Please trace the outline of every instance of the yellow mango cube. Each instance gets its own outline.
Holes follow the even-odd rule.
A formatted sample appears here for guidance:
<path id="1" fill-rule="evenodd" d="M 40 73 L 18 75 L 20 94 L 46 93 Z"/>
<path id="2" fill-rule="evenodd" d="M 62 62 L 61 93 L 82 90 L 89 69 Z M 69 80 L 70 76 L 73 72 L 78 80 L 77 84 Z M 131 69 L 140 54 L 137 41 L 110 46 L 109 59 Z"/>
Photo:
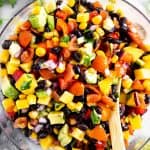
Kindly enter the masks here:
<path id="1" fill-rule="evenodd" d="M 41 146 L 43 150 L 48 150 L 49 148 L 53 143 L 54 139 L 52 136 L 48 135 L 48 136 L 39 140 L 40 146 Z"/>
<path id="2" fill-rule="evenodd" d="M 44 97 L 38 98 L 38 99 L 37 103 L 43 105 L 48 105 L 51 99 L 51 97 L 49 96 Z"/>
<path id="3" fill-rule="evenodd" d="M 16 66 L 17 68 L 20 64 L 20 60 L 17 58 L 15 58 L 11 57 L 10 59 L 10 63 Z"/>
<path id="4" fill-rule="evenodd" d="M 29 104 L 27 100 L 25 99 L 21 100 L 17 100 L 16 102 L 16 105 L 18 110 L 23 109 L 29 108 Z"/>
<path id="5" fill-rule="evenodd" d="M 146 68 L 140 68 L 142 69 L 138 69 L 134 70 L 135 78 L 139 80 L 150 79 L 150 69 Z"/>
<path id="6" fill-rule="evenodd" d="M 7 98 L 3 100 L 2 103 L 3 106 L 6 111 L 14 108 L 15 104 L 14 100 L 9 98 Z"/>
<path id="7" fill-rule="evenodd" d="M 71 133 L 70 134 L 71 136 L 80 141 L 83 141 L 85 134 L 85 132 L 77 128 L 73 128 Z"/>
<path id="8" fill-rule="evenodd" d="M 66 5 L 64 5 L 62 9 L 62 10 L 68 14 L 69 15 L 75 14 L 74 13 L 74 12 L 72 8 Z"/>
<path id="9" fill-rule="evenodd" d="M 7 71 L 9 75 L 10 73 L 10 75 L 14 74 L 14 72 L 19 68 L 17 66 L 9 62 L 6 64 Z"/>
<path id="10" fill-rule="evenodd" d="M 1 70 L 0 68 L 0 77 L 3 77 L 7 75 L 7 70 L 2 68 Z"/>
<path id="11" fill-rule="evenodd" d="M 67 0 L 67 2 L 68 6 L 73 7 L 74 6 L 76 1 L 74 0 Z"/>
<path id="12" fill-rule="evenodd" d="M 0 63 L 7 63 L 9 58 L 9 51 L 7 50 L 2 50 L 0 53 Z"/>
<path id="13" fill-rule="evenodd" d="M 69 104 L 70 103 L 73 101 L 74 95 L 71 93 L 67 91 L 66 91 L 61 95 L 59 100 L 65 104 Z"/>
<path id="14" fill-rule="evenodd" d="M 145 80 L 143 83 L 143 85 L 146 91 L 149 92 L 150 92 L 150 78 L 149 80 Z"/>
<path id="15" fill-rule="evenodd" d="M 27 63 L 20 64 L 20 66 L 25 72 L 29 73 L 31 70 L 31 66 L 32 68 L 33 61 L 31 61 Z"/>
<path id="16" fill-rule="evenodd" d="M 31 94 L 27 96 L 27 100 L 30 105 L 32 105 L 36 104 L 36 96 Z"/>

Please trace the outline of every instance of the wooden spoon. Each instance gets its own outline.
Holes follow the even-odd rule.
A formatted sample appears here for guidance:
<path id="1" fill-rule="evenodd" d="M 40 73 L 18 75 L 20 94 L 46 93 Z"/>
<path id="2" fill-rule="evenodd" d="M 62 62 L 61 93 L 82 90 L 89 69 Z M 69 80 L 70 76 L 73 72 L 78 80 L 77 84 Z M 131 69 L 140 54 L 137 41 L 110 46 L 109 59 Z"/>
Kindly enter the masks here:
<path id="1" fill-rule="evenodd" d="M 118 88 L 117 91 L 119 95 L 117 99 L 117 101 L 112 112 L 112 114 L 109 121 L 110 134 L 111 136 L 112 150 L 126 150 L 124 142 L 122 130 L 121 125 L 120 117 L 119 102 L 120 93 L 121 83 L 121 79 L 120 79 L 118 84 Z"/>

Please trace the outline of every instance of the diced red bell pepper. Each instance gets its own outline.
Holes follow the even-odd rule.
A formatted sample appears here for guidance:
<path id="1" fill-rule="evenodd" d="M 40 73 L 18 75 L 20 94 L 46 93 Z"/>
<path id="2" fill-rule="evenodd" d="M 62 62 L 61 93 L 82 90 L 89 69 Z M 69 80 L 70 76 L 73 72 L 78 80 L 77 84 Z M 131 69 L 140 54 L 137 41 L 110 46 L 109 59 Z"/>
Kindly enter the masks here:
<path id="1" fill-rule="evenodd" d="M 57 62 L 57 59 L 58 61 L 57 55 L 53 54 L 54 53 L 49 53 L 49 56 L 48 56 L 50 60 L 54 60 L 52 61 Z"/>
<path id="2" fill-rule="evenodd" d="M 103 142 L 99 141 L 95 144 L 96 150 L 104 150 L 105 148 L 105 146 Z"/>
<path id="3" fill-rule="evenodd" d="M 16 82 L 24 73 L 22 70 L 16 70 L 13 75 L 12 75 Z"/>
<path id="4" fill-rule="evenodd" d="M 136 107 L 134 110 L 134 111 L 136 114 L 143 115 L 147 110 L 147 109 L 139 107 Z"/>
<path id="5" fill-rule="evenodd" d="M 88 120 L 90 118 L 91 114 L 91 110 L 89 109 L 88 109 L 85 114 L 84 117 L 85 120 Z"/>

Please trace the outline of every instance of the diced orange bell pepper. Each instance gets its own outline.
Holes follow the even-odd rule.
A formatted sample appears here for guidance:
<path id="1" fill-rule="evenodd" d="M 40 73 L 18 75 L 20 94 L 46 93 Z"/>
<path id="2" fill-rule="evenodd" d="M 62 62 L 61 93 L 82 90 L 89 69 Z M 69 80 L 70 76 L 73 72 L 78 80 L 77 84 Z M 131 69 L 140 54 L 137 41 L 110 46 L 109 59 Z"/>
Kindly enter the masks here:
<path id="1" fill-rule="evenodd" d="M 132 89 L 135 90 L 143 91 L 144 90 L 143 83 L 142 85 L 141 81 L 137 80 L 134 80 L 132 84 Z"/>
<path id="2" fill-rule="evenodd" d="M 46 43 L 44 42 L 42 42 L 38 44 L 38 48 L 39 47 L 46 49 L 47 47 Z"/>
<path id="3" fill-rule="evenodd" d="M 87 97 L 87 105 L 89 106 L 96 105 L 101 99 L 101 95 L 99 94 L 88 94 Z"/>
<path id="4" fill-rule="evenodd" d="M 56 57 L 58 56 L 52 53 L 48 53 L 50 54 L 48 56 L 49 60 L 54 60 L 52 61 L 57 62 L 58 58 Z"/>
<path id="5" fill-rule="evenodd" d="M 70 82 L 74 76 L 75 74 L 73 68 L 74 67 L 70 64 L 68 64 L 65 71 L 64 76 L 65 83 L 66 82 Z"/>
<path id="6" fill-rule="evenodd" d="M 82 96 L 84 93 L 84 84 L 80 82 L 77 82 L 73 83 L 73 84 L 69 89 L 70 92 L 76 96 Z"/>
<path id="7" fill-rule="evenodd" d="M 65 12 L 61 10 L 57 10 L 56 15 L 56 17 L 60 18 L 64 20 L 66 20 L 68 16 L 69 15 Z"/>
<path id="8" fill-rule="evenodd" d="M 107 141 L 108 138 L 106 133 L 104 129 L 104 128 L 99 125 L 98 124 L 95 128 L 87 131 L 87 135 L 91 138 L 93 138 L 99 141 Z"/>
<path id="9" fill-rule="evenodd" d="M 124 52 L 124 53 L 121 57 L 121 61 L 128 63 L 131 63 L 133 60 L 133 58 L 131 54 L 126 52 Z"/>
<path id="10" fill-rule="evenodd" d="M 51 40 L 46 40 L 46 48 L 49 49 L 54 47 L 53 41 Z M 44 46 L 45 48 L 45 45 L 41 46 L 43 47 Z"/>
<path id="11" fill-rule="evenodd" d="M 58 30 L 62 30 L 64 35 L 67 35 L 69 32 L 67 23 L 62 19 L 58 18 L 57 20 L 56 29 Z"/>
<path id="12" fill-rule="evenodd" d="M 56 75 L 49 70 L 47 69 L 42 69 L 38 72 L 40 72 L 40 74 L 45 80 L 52 79 L 56 78 Z"/>
<path id="13" fill-rule="evenodd" d="M 72 19 L 68 21 L 68 27 L 69 33 L 70 33 L 76 29 L 77 29 L 78 25 L 76 21 L 77 20 Z"/>
<path id="14" fill-rule="evenodd" d="M 102 96 L 101 101 L 106 105 L 111 108 L 114 107 L 115 103 L 116 102 L 113 102 L 112 98 L 111 98 L 107 96 Z"/>
<path id="15" fill-rule="evenodd" d="M 71 53 L 68 48 L 64 48 L 61 52 L 61 53 L 64 58 L 65 59 L 66 59 L 70 58 L 71 54 Z"/>

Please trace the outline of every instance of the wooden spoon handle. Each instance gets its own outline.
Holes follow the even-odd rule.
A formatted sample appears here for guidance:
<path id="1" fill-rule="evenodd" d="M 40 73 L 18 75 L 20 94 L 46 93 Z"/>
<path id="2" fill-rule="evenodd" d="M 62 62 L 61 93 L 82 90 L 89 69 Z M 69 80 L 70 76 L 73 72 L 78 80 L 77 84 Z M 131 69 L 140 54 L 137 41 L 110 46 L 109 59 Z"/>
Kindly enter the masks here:
<path id="1" fill-rule="evenodd" d="M 119 98 L 118 98 L 116 103 L 112 112 L 112 114 L 109 121 L 110 135 L 111 135 L 112 149 L 115 150 L 126 150 L 124 142 L 122 130 L 121 126 L 120 115 L 119 102 Z M 118 94 L 120 94 L 121 82 L 121 80 L 119 80 L 118 89 Z"/>

